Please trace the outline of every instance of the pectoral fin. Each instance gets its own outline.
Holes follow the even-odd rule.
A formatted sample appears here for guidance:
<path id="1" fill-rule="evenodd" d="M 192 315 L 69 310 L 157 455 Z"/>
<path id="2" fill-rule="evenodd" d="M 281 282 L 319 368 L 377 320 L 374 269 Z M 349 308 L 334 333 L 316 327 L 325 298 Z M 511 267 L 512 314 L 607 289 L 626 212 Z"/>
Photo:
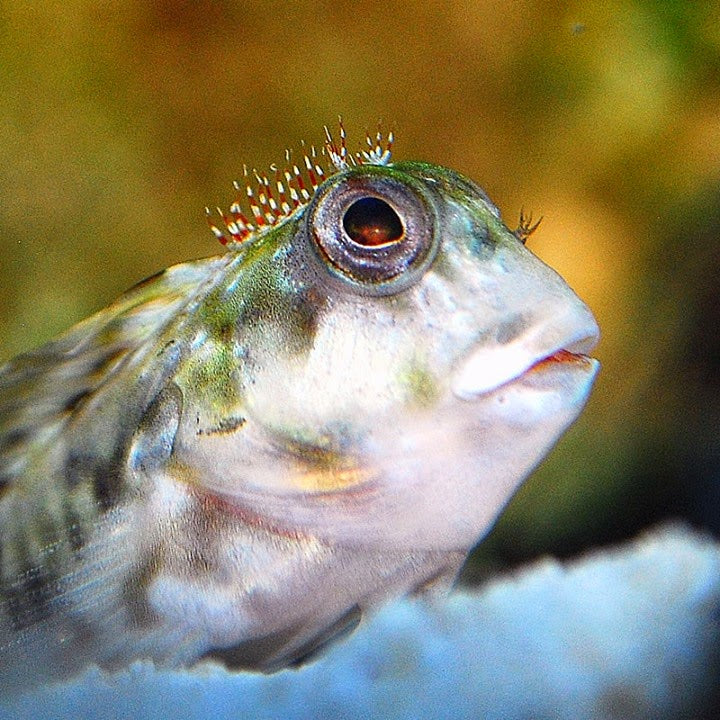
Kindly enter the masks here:
<path id="1" fill-rule="evenodd" d="M 217 650 L 207 654 L 204 659 L 216 659 L 232 669 L 250 668 L 267 672 L 273 672 L 288 666 L 299 666 L 315 658 L 339 638 L 354 631 L 361 621 L 362 611 L 358 605 L 354 605 L 339 617 L 331 621 L 318 632 L 315 618 L 310 623 L 299 625 L 265 636 L 247 641 L 231 648 Z"/>

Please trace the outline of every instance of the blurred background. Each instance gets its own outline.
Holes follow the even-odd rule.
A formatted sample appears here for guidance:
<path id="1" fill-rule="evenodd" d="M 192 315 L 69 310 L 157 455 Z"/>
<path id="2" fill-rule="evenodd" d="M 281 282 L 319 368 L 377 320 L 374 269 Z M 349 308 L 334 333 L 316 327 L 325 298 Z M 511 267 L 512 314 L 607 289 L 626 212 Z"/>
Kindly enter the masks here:
<path id="1" fill-rule="evenodd" d="M 204 205 L 228 206 L 243 163 L 262 168 L 282 159 L 285 147 L 322 140 L 322 126 L 343 115 L 352 147 L 379 119 L 396 130 L 395 158 L 429 160 L 456 168 L 482 184 L 514 228 L 521 207 L 545 218 L 528 247 L 563 275 L 597 314 L 604 335 L 597 354 L 604 365 L 585 414 L 521 491 L 476 557 L 476 568 L 496 568 L 547 553 L 565 556 L 632 536 L 663 519 L 679 517 L 718 533 L 720 514 L 720 8 L 715 3 L 632 0 L 567 2 L 462 0 L 423 3 L 323 1 L 261 3 L 153 0 L 113 2 L 4 0 L 0 16 L 0 361 L 35 346 L 113 300 L 124 289 L 167 265 L 221 251 L 204 222 Z"/>

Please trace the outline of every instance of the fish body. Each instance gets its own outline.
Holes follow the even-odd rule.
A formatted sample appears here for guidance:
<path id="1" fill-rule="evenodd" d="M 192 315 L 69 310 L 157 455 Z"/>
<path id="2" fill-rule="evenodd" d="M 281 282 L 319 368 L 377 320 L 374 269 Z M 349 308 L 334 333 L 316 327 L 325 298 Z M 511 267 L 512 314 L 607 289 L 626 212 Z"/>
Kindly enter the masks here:
<path id="1" fill-rule="evenodd" d="M 0 690 L 7 692 L 76 673 L 91 663 L 114 669 L 140 657 L 173 667 L 215 656 L 234 666 L 271 670 L 297 662 L 357 623 L 361 615 L 389 597 L 448 583 L 520 484 L 582 410 L 598 366 L 588 355 L 599 334 L 593 315 L 558 275 L 530 253 L 480 187 L 452 170 L 419 162 L 389 163 L 389 147 L 351 156 L 341 147 L 328 140 L 330 175 L 308 159 L 309 180 L 294 169 L 278 179 L 274 202 L 267 178 L 261 179 L 247 215 L 235 204 L 225 232 L 212 227 L 229 248 L 223 255 L 174 266 L 134 287 L 113 304 L 57 339 L 0 367 Z"/>

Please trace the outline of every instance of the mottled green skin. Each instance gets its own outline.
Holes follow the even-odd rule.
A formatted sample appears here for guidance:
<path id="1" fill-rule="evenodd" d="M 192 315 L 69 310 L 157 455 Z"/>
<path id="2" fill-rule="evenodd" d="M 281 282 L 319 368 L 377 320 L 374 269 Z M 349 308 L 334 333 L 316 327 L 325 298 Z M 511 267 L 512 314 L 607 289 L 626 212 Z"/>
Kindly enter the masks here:
<path id="1" fill-rule="evenodd" d="M 474 542 L 488 528 L 512 492 L 580 411 L 595 369 L 582 359 L 527 374 L 533 364 L 562 348 L 585 352 L 598 333 L 591 314 L 559 277 L 531 255 L 501 221 L 497 210 L 477 186 L 451 170 L 420 163 L 400 163 L 390 166 L 366 165 L 337 173 L 318 189 L 310 205 L 222 256 L 174 266 L 130 290 L 115 303 L 52 342 L 0 367 L 0 687 L 9 688 L 75 672 L 93 661 L 112 668 L 141 656 L 166 664 L 189 663 L 212 653 L 234 664 L 272 669 L 302 657 L 388 596 L 424 587 L 438 577 L 451 578 Z M 385 284 L 359 283 L 331 264 L 313 237 L 313 221 L 332 189 L 369 179 L 401 185 L 430 221 L 425 259 Z M 481 388 L 484 365 L 493 377 L 515 363 L 518 370 Z M 459 372 L 479 349 L 479 370 Z"/>

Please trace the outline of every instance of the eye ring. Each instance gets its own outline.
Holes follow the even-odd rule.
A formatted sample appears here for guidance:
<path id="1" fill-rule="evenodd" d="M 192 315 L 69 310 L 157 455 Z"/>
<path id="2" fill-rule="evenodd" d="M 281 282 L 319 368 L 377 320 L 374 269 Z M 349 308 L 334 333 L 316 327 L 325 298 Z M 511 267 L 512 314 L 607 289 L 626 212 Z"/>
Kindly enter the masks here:
<path id="1" fill-rule="evenodd" d="M 436 250 L 435 215 L 431 200 L 416 182 L 397 173 L 389 174 L 387 168 L 364 168 L 360 170 L 351 170 L 330 179 L 324 187 L 319 189 L 308 212 L 308 227 L 315 246 L 326 266 L 332 273 L 372 291 L 383 292 L 395 292 L 416 279 L 420 270 L 427 266 Z"/>

